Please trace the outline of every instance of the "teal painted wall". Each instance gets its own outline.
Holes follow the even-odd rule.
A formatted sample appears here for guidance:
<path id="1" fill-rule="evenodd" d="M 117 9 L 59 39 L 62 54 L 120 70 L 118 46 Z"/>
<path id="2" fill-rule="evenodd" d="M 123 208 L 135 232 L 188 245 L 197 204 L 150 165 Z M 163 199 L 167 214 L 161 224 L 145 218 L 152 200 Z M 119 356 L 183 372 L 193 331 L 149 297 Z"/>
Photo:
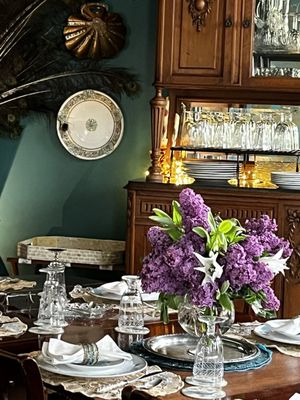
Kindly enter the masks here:
<path id="1" fill-rule="evenodd" d="M 131 99 L 125 96 L 117 101 L 124 114 L 125 127 L 122 141 L 116 150 L 110 155 L 102 159 L 90 161 L 81 160 L 68 153 L 60 143 L 56 131 L 55 116 L 31 114 L 23 122 L 24 128 L 21 138 L 14 141 L 0 137 L 0 256 L 4 262 L 7 257 L 16 255 L 17 242 L 35 236 L 52 235 L 77 236 L 106 239 L 126 239 L 126 190 L 122 188 L 129 180 L 143 177 L 150 163 L 149 153 L 150 147 L 150 101 L 154 94 L 153 88 L 155 55 L 156 5 L 155 0 L 110 0 L 111 10 L 122 15 L 128 28 L 127 44 L 118 57 L 109 61 L 110 65 L 125 67 L 138 75 L 142 90 L 138 97 Z"/>

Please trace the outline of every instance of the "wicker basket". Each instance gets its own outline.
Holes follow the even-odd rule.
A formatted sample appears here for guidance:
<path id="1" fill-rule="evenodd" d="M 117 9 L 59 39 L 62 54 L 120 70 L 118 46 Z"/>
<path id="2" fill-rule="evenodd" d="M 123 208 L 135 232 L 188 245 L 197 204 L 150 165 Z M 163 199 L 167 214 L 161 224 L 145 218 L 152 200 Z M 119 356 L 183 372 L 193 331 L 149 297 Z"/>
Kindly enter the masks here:
<path id="1" fill-rule="evenodd" d="M 101 265 L 119 265 L 124 263 L 125 249 L 125 241 L 106 240 L 72 237 L 48 236 L 41 236 L 32 238 L 22 241 L 17 244 L 17 253 L 18 257 L 29 260 L 52 261 L 54 257 L 53 251 L 48 250 L 57 248 L 65 250 L 59 255 L 59 260 L 70 263 Z"/>

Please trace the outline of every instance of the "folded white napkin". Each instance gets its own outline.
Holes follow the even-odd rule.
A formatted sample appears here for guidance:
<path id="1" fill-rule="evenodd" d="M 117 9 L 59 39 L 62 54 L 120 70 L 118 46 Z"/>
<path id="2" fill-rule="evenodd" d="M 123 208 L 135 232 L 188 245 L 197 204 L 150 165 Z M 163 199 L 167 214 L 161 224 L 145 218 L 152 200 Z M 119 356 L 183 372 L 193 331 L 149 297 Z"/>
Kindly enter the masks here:
<path id="1" fill-rule="evenodd" d="M 114 282 L 109 282 L 102 285 L 98 288 L 100 293 L 107 294 L 113 294 L 117 295 L 121 297 L 124 292 L 125 292 L 127 286 L 125 281 L 116 281 Z"/>
<path id="2" fill-rule="evenodd" d="M 112 294 L 120 298 L 125 291 L 127 286 L 126 282 L 122 281 L 116 281 L 114 282 L 110 282 L 106 283 L 95 289 L 95 293 L 105 296 L 107 294 Z M 143 300 L 146 301 L 155 301 L 158 299 L 159 293 L 154 292 L 152 293 L 146 293 L 142 292 L 141 295 Z"/>
<path id="3" fill-rule="evenodd" d="M 52 364 L 65 364 L 72 363 L 79 364 L 83 363 L 84 357 L 84 351 L 82 345 L 76 345 L 54 338 L 50 338 L 49 342 L 44 342 L 42 348 L 42 353 L 45 361 Z M 123 359 L 124 360 L 131 360 L 132 356 L 128 353 L 121 350 L 110 336 L 106 335 L 96 343 L 99 353 L 99 361 L 111 361 Z"/>
<path id="4" fill-rule="evenodd" d="M 298 334 L 299 336 L 299 341 L 300 339 L 300 317 L 296 317 L 298 318 L 283 320 L 271 320 L 265 323 L 271 328 L 272 332 L 281 334 L 289 337 L 296 338 Z"/>

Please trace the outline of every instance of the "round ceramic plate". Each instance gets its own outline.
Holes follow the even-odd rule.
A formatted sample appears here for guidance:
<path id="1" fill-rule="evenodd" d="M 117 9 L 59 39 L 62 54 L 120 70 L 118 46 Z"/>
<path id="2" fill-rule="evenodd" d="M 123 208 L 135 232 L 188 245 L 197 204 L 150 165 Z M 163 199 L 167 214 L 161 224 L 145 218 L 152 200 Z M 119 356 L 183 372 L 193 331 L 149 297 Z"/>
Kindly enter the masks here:
<path id="1" fill-rule="evenodd" d="M 57 130 L 58 136 L 62 144 L 70 154 L 78 158 L 88 160 L 98 159 L 106 156 L 113 152 L 119 144 L 122 138 L 124 126 L 124 121 L 122 113 L 119 107 L 113 99 L 104 93 L 93 90 L 85 90 L 76 93 L 69 97 L 62 105 L 58 113 L 57 120 Z"/>
<path id="2" fill-rule="evenodd" d="M 115 365 L 114 368 L 100 369 L 96 366 L 77 365 L 74 369 L 74 364 L 62 364 L 54 365 L 49 363 L 45 361 L 42 355 L 37 356 L 37 362 L 39 367 L 47 371 L 67 376 L 78 377 L 91 378 L 114 377 L 121 377 L 140 372 L 146 369 L 147 363 L 144 359 L 136 355 L 132 354 L 132 360 L 126 360 L 119 365 Z"/>

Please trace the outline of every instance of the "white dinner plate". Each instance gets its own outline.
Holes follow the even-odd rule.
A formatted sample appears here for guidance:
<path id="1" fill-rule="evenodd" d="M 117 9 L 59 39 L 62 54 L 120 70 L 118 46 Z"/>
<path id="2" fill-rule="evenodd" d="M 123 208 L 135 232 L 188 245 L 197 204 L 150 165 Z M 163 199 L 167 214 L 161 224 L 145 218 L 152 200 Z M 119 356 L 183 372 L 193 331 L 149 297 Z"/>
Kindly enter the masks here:
<path id="1" fill-rule="evenodd" d="M 72 95 L 63 103 L 58 113 L 57 120 L 57 131 L 59 139 L 66 150 L 74 156 L 81 159 L 90 160 L 98 159 L 106 156 L 113 152 L 119 144 L 123 135 L 124 123 L 123 115 L 117 103 L 110 97 L 104 93 L 93 90 L 83 90 Z"/>
<path id="2" fill-rule="evenodd" d="M 261 337 L 269 340 L 287 344 L 293 344 L 300 345 L 300 336 L 298 339 L 290 337 L 280 333 L 271 331 L 272 327 L 271 326 L 266 324 L 262 324 L 254 328 L 254 333 L 259 336 Z M 285 321 L 283 320 L 277 320 L 280 321 Z"/>
<path id="3" fill-rule="evenodd" d="M 96 288 L 92 288 L 92 294 L 97 297 L 103 299 L 118 301 L 120 300 L 123 292 L 125 291 L 126 287 L 126 283 L 121 281 L 119 282 L 109 282 L 102 285 Z M 152 292 L 154 293 L 143 293 L 141 294 L 143 302 L 144 301 L 157 301 L 159 296 L 159 293 Z M 115 288 L 116 293 L 115 294 L 112 288 Z"/>
<path id="4" fill-rule="evenodd" d="M 76 365 L 75 369 L 73 364 L 62 364 L 54 365 L 46 362 L 40 354 L 37 358 L 37 362 L 40 368 L 50 372 L 68 376 L 88 378 L 120 377 L 141 372 L 147 367 L 147 362 L 142 358 L 132 353 L 132 360 L 124 360 L 124 363 L 105 370 L 97 368 L 97 366 Z"/>

